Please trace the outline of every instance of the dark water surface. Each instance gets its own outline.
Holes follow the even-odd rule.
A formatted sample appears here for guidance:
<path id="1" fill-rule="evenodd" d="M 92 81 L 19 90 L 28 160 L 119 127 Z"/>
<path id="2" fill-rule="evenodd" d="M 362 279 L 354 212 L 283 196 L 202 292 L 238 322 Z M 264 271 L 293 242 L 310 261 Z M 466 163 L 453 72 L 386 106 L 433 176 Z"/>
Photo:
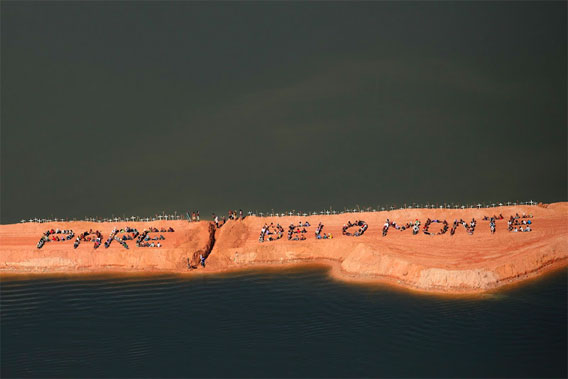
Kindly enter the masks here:
<path id="1" fill-rule="evenodd" d="M 387 207 L 415 202 L 472 204 L 535 200 L 549 202 L 568 201 L 568 130 L 567 126 L 568 1 L 265 1 L 140 1 L 42 1 L 0 1 L 0 123 L 2 130 L 0 141 L 0 223 L 15 223 L 24 218 L 144 216 L 199 209 L 203 217 L 233 209 L 268 212 L 309 211 L 363 207 Z M 496 159 L 496 155 L 512 157 L 530 151 L 530 159 L 515 160 Z M 104 185 L 97 185 L 94 173 L 104 176 Z"/>
<path id="2" fill-rule="evenodd" d="M 228 276 L 185 278 L 173 276 L 145 277 L 103 277 L 92 279 L 81 277 L 36 278 L 28 280 L 4 278 L 1 283 L 1 377 L 103 377 L 195 376 L 202 377 L 265 376 L 341 377 L 384 376 L 567 377 L 567 269 L 540 279 L 496 294 L 456 298 L 412 294 L 385 287 L 368 287 L 348 285 L 330 280 L 321 268 L 279 272 L 251 272 Z"/>

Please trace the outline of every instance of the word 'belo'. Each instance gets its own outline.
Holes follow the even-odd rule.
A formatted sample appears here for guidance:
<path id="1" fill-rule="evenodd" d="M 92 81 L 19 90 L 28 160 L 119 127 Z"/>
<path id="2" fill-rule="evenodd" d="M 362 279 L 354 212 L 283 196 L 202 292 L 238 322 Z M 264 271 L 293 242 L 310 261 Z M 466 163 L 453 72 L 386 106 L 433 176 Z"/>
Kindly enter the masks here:
<path id="1" fill-rule="evenodd" d="M 122 245 L 123 248 L 130 249 L 126 241 L 132 240 L 136 240 L 136 247 L 162 247 L 162 243 L 158 242 L 166 239 L 162 234 L 156 235 L 159 233 L 164 233 L 175 232 L 172 227 L 159 229 L 154 227 L 147 228 L 140 232 L 137 229 L 128 227 L 122 228 L 114 228 L 104 243 L 106 249 L 115 241 Z M 37 244 L 37 248 L 40 249 L 48 242 L 64 242 L 74 239 L 75 235 L 72 229 L 51 229 L 44 232 Z M 103 237 L 100 231 L 91 229 L 88 231 L 84 231 L 75 238 L 74 249 L 78 248 L 81 242 L 92 242 L 94 249 L 99 248 L 103 241 Z"/>
<path id="2" fill-rule="evenodd" d="M 462 229 L 470 235 L 473 235 L 478 222 L 473 218 L 468 222 L 462 219 L 455 219 L 451 224 L 446 220 L 428 218 L 425 222 L 423 226 L 419 220 L 402 224 L 398 224 L 394 221 L 387 219 L 382 229 L 382 236 L 385 237 L 391 229 L 400 231 L 411 230 L 413 235 L 417 235 L 422 229 L 422 233 L 428 235 L 442 235 L 448 232 L 453 236 L 458 230 Z M 507 219 L 508 227 L 507 228 L 509 232 L 532 232 L 532 220 L 533 216 L 524 214 L 520 216 L 517 214 Z M 270 223 L 263 226 L 260 233 L 259 242 L 280 240 L 283 236 L 284 228 L 279 224 Z M 363 235 L 368 228 L 368 224 L 365 221 L 357 220 L 354 222 L 349 221 L 342 227 L 342 235 L 347 236 L 359 237 Z M 307 227 L 312 226 L 306 221 L 305 223 L 291 224 L 288 229 L 287 239 L 293 241 L 306 240 Z M 496 232 L 496 221 L 504 219 L 503 215 L 490 217 L 484 216 L 481 222 L 488 222 L 488 226 L 492 235 Z M 315 239 L 326 239 L 333 238 L 332 234 L 322 233 L 324 226 L 320 221 L 315 232 Z M 351 232 L 352 228 L 357 228 L 355 232 Z M 434 228 L 434 224 L 440 225 Z"/>

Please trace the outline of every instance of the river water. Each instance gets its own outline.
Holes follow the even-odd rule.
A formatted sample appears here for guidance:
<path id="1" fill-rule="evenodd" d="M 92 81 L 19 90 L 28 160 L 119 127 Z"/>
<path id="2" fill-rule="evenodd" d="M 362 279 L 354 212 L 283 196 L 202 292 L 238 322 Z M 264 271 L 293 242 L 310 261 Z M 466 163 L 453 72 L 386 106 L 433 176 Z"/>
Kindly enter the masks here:
<path id="1" fill-rule="evenodd" d="M 329 278 L 325 269 L 311 267 L 277 272 L 247 272 L 222 276 L 179 277 L 173 276 L 68 277 L 1 279 L 1 377 L 378 377 L 502 377 L 567 377 L 567 291 L 568 269 L 561 270 L 542 278 L 492 294 L 478 296 L 454 297 L 415 294 L 386 286 L 372 287 L 340 283 Z"/>

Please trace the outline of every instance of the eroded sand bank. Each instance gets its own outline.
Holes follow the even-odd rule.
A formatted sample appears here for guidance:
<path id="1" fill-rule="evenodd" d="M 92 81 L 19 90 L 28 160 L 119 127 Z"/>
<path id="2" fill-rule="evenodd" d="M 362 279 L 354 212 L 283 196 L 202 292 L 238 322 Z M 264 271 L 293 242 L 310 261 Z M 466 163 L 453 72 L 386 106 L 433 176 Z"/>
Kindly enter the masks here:
<path id="1" fill-rule="evenodd" d="M 552 268 L 568 266 L 568 203 L 556 203 L 546 206 L 517 206 L 483 209 L 450 210 L 424 209 L 302 217 L 252 217 L 238 221 L 231 221 L 215 232 L 208 222 L 162 221 L 147 223 L 95 223 L 79 222 L 40 224 L 29 223 L 0 226 L 0 273 L 90 273 L 113 272 L 173 272 L 194 275 L 198 273 L 216 273 L 269 266 L 276 267 L 310 263 L 326 264 L 332 267 L 331 274 L 339 279 L 370 282 L 388 282 L 418 290 L 432 292 L 465 293 L 481 292 L 538 275 Z M 175 233 L 164 233 L 163 248 L 136 248 L 133 241 L 129 241 L 130 249 L 126 250 L 116 242 L 107 249 L 102 246 L 95 250 L 90 243 L 84 242 L 75 250 L 72 242 L 51 242 L 38 251 L 36 244 L 44 231 L 51 228 L 73 229 L 76 234 L 89 229 L 101 230 L 105 239 L 115 226 L 122 227 L 127 225 L 141 230 L 151 225 L 159 228 L 173 226 Z M 382 226 L 387 218 L 401 224 L 418 219 L 424 224 L 427 217 L 434 219 L 445 219 L 451 224 L 454 219 L 477 220 L 478 224 L 472 236 L 460 227 L 452 237 L 449 233 L 441 235 L 412 234 L 411 230 L 401 231 L 390 229 L 387 237 L 382 237 Z M 285 234 L 281 240 L 259 243 L 257 238 L 264 223 L 280 223 L 286 230 L 288 224 L 310 221 L 306 241 L 288 241 Z M 507 232 L 507 218 L 516 213 L 532 214 L 532 232 L 526 233 Z M 370 227 L 363 236 L 356 237 L 340 235 L 343 224 L 357 219 L 364 220 Z M 207 265 L 194 270 L 187 270 L 187 259 L 194 261 L 201 253 L 208 254 Z M 482 221 L 483 216 L 504 215 L 505 220 L 498 220 L 496 233 L 491 235 L 488 221 Z M 313 236 L 318 222 L 325 224 L 324 233 L 333 233 L 334 239 L 318 240 Z M 436 232 L 440 224 L 431 226 L 431 231 Z"/>

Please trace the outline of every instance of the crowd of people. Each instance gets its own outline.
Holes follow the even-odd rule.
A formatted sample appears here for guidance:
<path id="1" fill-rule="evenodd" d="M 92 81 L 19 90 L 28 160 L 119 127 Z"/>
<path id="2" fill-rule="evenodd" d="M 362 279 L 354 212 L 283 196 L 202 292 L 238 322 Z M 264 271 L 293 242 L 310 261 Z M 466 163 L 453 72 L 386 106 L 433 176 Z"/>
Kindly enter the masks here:
<path id="1" fill-rule="evenodd" d="M 440 235 L 444 234 L 449 230 L 451 235 L 454 235 L 458 227 L 462 225 L 471 236 L 474 233 L 477 222 L 474 217 L 470 223 L 468 223 L 462 219 L 455 219 L 451 228 L 449 228 L 449 223 L 445 220 L 440 220 L 436 219 L 432 220 L 429 217 L 422 228 L 424 234 L 429 235 Z M 412 228 L 414 236 L 420 232 L 420 221 L 416 220 L 413 222 L 406 223 L 405 225 L 398 225 L 394 222 L 387 219 L 383 227 L 383 236 L 387 235 L 389 228 L 393 227 L 398 230 L 402 231 L 407 229 Z M 495 233 L 496 227 L 496 220 L 504 218 L 501 214 L 500 216 L 486 217 L 482 218 L 485 220 L 489 220 L 490 224 L 491 234 Z M 443 224 L 442 228 L 437 232 L 433 233 L 428 230 L 432 223 L 439 223 Z"/>
<path id="2" fill-rule="evenodd" d="M 529 219 L 533 216 L 524 214 L 520 217 L 518 213 L 513 217 L 512 215 L 508 221 L 508 231 L 513 232 L 531 232 L 532 230 L 531 226 L 533 221 Z"/>
<path id="3" fill-rule="evenodd" d="M 349 220 L 348 223 L 343 225 L 342 230 L 342 234 L 348 236 L 358 236 L 356 237 L 363 235 L 368 228 L 368 224 L 366 222 L 359 220 L 354 220 L 356 221 L 352 224 Z M 357 231 L 354 233 L 352 233 L 347 230 L 351 228 L 352 227 L 359 227 Z"/>
<path id="4" fill-rule="evenodd" d="M 440 219 L 432 219 L 428 218 L 422 227 L 422 232 L 427 235 L 442 235 L 448 232 L 453 236 L 459 227 L 463 226 L 466 231 L 469 235 L 473 235 L 478 221 L 473 217 L 470 222 L 461 219 L 455 219 L 451 227 L 448 221 Z M 511 216 L 508 222 L 508 230 L 511 232 L 532 232 L 532 214 L 525 214 L 519 215 L 518 212 L 515 216 Z M 414 221 L 399 225 L 395 222 L 387 219 L 382 229 L 382 235 L 386 236 L 390 228 L 401 231 L 412 229 L 413 235 L 419 234 L 421 229 L 421 222 L 417 219 Z M 357 220 L 354 222 L 348 221 L 342 228 L 342 234 L 348 236 L 362 236 L 368 228 L 367 222 Z M 305 240 L 306 227 L 311 225 L 308 222 L 304 223 L 300 222 L 297 226 L 293 224 L 289 226 L 288 235 L 288 240 Z M 484 221 L 489 221 L 489 225 L 491 234 L 496 233 L 496 221 L 505 219 L 503 215 L 486 216 L 482 217 Z M 321 239 L 332 238 L 331 234 L 322 233 L 324 226 L 320 221 L 315 232 L 316 239 Z M 270 226 L 265 224 L 261 231 L 259 241 L 264 242 Z M 429 229 L 433 223 L 442 224 L 440 230 L 432 233 Z M 353 234 L 348 230 L 353 227 L 358 227 L 358 230 Z M 281 237 L 268 239 L 270 240 L 279 239 Z"/>
<path id="5" fill-rule="evenodd" d="M 305 233 L 307 233 L 307 231 L 306 227 L 310 226 L 309 222 L 302 223 L 301 220 L 298 225 L 294 225 L 294 224 L 289 225 L 289 228 L 287 236 L 288 240 L 292 240 L 296 241 L 301 240 L 305 240 L 306 238 Z"/>
<path id="6" fill-rule="evenodd" d="M 152 237 L 147 234 L 152 233 L 159 233 L 174 232 L 173 227 L 165 228 L 163 227 L 159 229 L 154 226 L 144 230 L 141 234 L 136 228 L 127 227 L 119 229 L 114 227 L 104 244 L 105 248 L 109 247 L 114 240 L 120 243 L 124 248 L 128 249 L 129 247 L 126 241 L 136 239 L 136 247 L 162 247 L 160 240 L 165 240 L 165 236 L 161 235 Z M 67 241 L 72 239 L 76 236 L 72 230 L 51 229 L 43 233 L 36 247 L 40 249 L 44 246 L 46 242 L 55 241 Z M 103 236 L 99 231 L 91 229 L 82 233 L 77 236 L 73 245 L 76 250 L 82 241 L 89 242 L 94 242 L 94 248 L 97 249 L 102 243 Z M 121 236 L 119 236 L 120 233 L 125 233 Z"/>
<path id="7" fill-rule="evenodd" d="M 227 221 L 232 220 L 244 220 L 245 217 L 242 209 L 238 210 L 240 211 L 234 210 L 229 210 L 228 213 L 227 217 L 224 216 L 221 218 L 217 215 L 214 212 L 212 215 L 214 223 L 217 229 L 221 228 L 222 226 L 226 224 Z"/>
<path id="8" fill-rule="evenodd" d="M 459 221 L 456 218 L 450 231 L 450 235 L 454 235 L 459 225 L 463 225 L 466 230 L 468 234 L 473 235 L 476 225 L 476 221 L 473 217 L 472 220 L 469 224 L 461 218 Z"/>
<path id="9" fill-rule="evenodd" d="M 121 229 L 116 233 L 126 233 L 120 238 L 125 241 L 128 240 L 134 240 L 139 234 L 138 230 L 134 228 L 131 228 L 127 226 L 126 228 Z"/>
<path id="10" fill-rule="evenodd" d="M 200 215 L 198 210 L 196 211 L 191 212 L 191 217 L 189 221 L 192 222 L 199 222 L 200 220 Z"/>
<path id="11" fill-rule="evenodd" d="M 500 216 L 493 215 L 492 217 L 484 216 L 483 219 L 485 221 L 487 221 L 491 219 L 498 220 L 503 220 L 504 218 L 502 214 L 498 215 Z"/>
<path id="12" fill-rule="evenodd" d="M 501 213 L 498 217 L 494 214 L 493 216 L 484 216 L 482 220 L 485 221 L 489 221 L 489 223 L 491 234 L 494 234 L 496 230 L 496 220 L 502 220 L 505 218 L 504 217 Z"/>
<path id="13" fill-rule="evenodd" d="M 330 232 L 329 234 L 325 233 L 322 234 L 322 232 L 324 225 L 320 222 L 317 227 L 315 233 L 316 239 L 329 239 L 333 238 L 332 234 Z"/>
<path id="14" fill-rule="evenodd" d="M 282 238 L 284 230 L 280 224 L 270 223 L 272 224 L 264 224 L 261 230 L 259 238 L 259 242 L 272 241 Z M 308 221 L 304 222 L 300 221 L 297 225 L 293 224 L 288 225 L 287 239 L 291 241 L 306 240 L 307 227 L 311 226 Z M 315 233 L 316 239 L 332 239 L 332 234 L 322 234 L 323 224 L 319 223 Z"/>
<path id="15" fill-rule="evenodd" d="M 238 214 L 236 210 L 229 210 L 228 213 L 228 219 L 231 220 L 237 220 L 241 219 L 242 220 L 245 218 L 244 213 L 242 209 L 239 209 Z"/>
<path id="16" fill-rule="evenodd" d="M 139 247 L 155 247 L 159 248 L 163 246 L 161 244 L 158 240 L 158 242 L 144 242 L 138 243 L 137 241 L 136 246 Z"/>
<path id="17" fill-rule="evenodd" d="M 448 222 L 445 220 L 440 220 L 436 219 L 432 220 L 428 218 L 425 223 L 423 227 L 423 233 L 427 235 L 440 235 L 445 234 L 448 230 L 448 226 L 449 228 Z M 432 223 L 442 223 L 443 225 L 441 229 L 439 231 L 435 233 L 430 233 L 429 228 Z"/>
<path id="18" fill-rule="evenodd" d="M 82 241 L 91 242 L 89 241 L 94 241 L 94 248 L 96 249 L 101 245 L 102 239 L 102 235 L 98 230 L 94 231 L 91 229 L 88 231 L 86 231 L 80 234 L 76 239 L 74 243 L 74 248 L 76 249 Z"/>
<path id="19" fill-rule="evenodd" d="M 282 226 L 279 224 L 274 225 L 272 222 L 270 225 L 264 224 L 264 225 L 261 230 L 259 238 L 259 242 L 265 242 L 265 240 L 271 241 L 280 239 L 283 235 L 284 230 Z"/>
<path id="20" fill-rule="evenodd" d="M 125 238 L 124 239 L 117 237 L 117 234 L 123 232 L 124 234 L 125 230 L 126 229 L 117 229 L 115 226 L 111 232 L 111 233 L 105 243 L 104 242 L 105 248 L 109 248 L 113 240 L 115 240 L 119 243 L 125 248 L 127 249 L 129 248 L 126 242 L 127 239 L 132 239 L 136 237 L 139 233 L 136 229 L 132 229 L 128 227 L 127 228 L 132 235 L 132 236 L 128 235 L 122 236 Z"/>
<path id="21" fill-rule="evenodd" d="M 401 225 L 396 224 L 394 221 L 389 221 L 391 220 L 387 219 L 383 227 L 383 229 L 382 233 L 383 237 L 387 235 L 389 228 L 392 227 L 396 229 L 396 230 L 403 231 L 407 229 L 411 229 L 412 227 L 413 232 L 413 236 L 419 233 L 421 223 L 417 219 L 413 222 L 409 222 L 405 224 Z"/>
<path id="22" fill-rule="evenodd" d="M 48 242 L 54 241 L 55 242 L 71 240 L 75 236 L 72 230 L 50 229 L 43 233 L 43 234 L 39 241 L 38 240 L 37 248 L 40 249 Z M 61 234 L 65 234 L 67 236 L 58 236 Z"/>
<path id="23" fill-rule="evenodd" d="M 144 229 L 142 233 L 138 235 L 138 237 L 136 240 L 136 247 L 163 247 L 159 241 L 160 240 L 165 240 L 165 237 L 162 235 L 150 237 L 148 233 L 160 233 L 173 232 L 175 231 L 172 227 L 159 229 L 155 227 L 149 227 L 151 228 Z M 157 241 L 159 242 L 152 242 Z"/>

